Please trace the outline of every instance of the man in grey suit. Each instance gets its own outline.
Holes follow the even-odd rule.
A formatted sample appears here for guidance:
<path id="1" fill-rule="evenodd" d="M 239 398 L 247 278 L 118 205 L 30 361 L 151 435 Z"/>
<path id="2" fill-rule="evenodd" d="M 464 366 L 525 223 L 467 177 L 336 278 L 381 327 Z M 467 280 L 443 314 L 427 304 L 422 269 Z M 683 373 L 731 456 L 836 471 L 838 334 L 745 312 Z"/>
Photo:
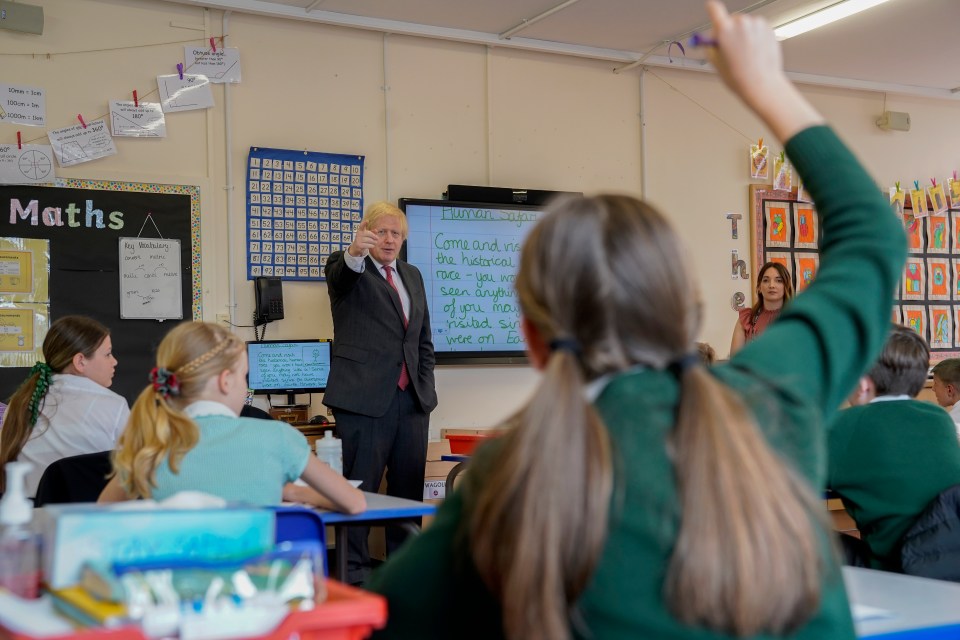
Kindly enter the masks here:
<path id="1" fill-rule="evenodd" d="M 334 325 L 333 358 L 323 403 L 332 409 L 342 443 L 344 472 L 347 478 L 362 480 L 362 490 L 377 492 L 385 467 L 388 495 L 417 500 L 422 500 L 430 412 L 437 406 L 434 378 L 435 358 L 423 279 L 418 269 L 396 258 L 408 231 L 406 218 L 398 208 L 384 201 L 370 205 L 348 249 L 330 254 L 325 269 Z M 345 580 L 354 584 L 362 582 L 369 571 L 368 528 L 355 526 L 349 529 L 349 574 Z M 404 533 L 397 528 L 387 528 L 387 549 L 389 553 L 403 541 Z"/>

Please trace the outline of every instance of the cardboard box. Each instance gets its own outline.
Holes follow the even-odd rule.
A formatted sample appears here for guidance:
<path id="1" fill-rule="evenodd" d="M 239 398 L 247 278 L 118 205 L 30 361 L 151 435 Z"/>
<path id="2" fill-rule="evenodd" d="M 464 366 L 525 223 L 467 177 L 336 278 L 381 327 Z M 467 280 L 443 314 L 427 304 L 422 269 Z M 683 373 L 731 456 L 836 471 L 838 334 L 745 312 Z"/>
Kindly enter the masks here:
<path id="1" fill-rule="evenodd" d="M 74 584 L 79 580 L 81 566 L 88 561 L 113 562 L 189 557 L 200 558 L 244 557 L 262 553 L 274 547 L 275 514 L 269 509 L 243 508 L 189 510 L 136 509 L 108 506 L 65 504 L 48 506 L 35 512 L 36 525 L 44 538 L 44 569 L 46 580 L 52 588 L 63 588 Z"/>

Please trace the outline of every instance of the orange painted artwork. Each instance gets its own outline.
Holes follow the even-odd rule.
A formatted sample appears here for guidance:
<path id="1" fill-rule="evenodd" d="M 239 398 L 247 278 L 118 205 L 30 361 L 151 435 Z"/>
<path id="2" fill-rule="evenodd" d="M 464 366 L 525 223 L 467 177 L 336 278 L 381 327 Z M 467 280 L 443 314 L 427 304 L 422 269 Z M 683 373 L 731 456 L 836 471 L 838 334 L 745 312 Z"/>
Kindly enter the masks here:
<path id="1" fill-rule="evenodd" d="M 905 229 L 907 236 L 907 240 L 908 250 L 914 252 L 918 252 L 922 251 L 922 237 L 921 230 L 922 226 L 921 221 L 913 216 L 912 211 L 907 210 L 904 215 Z"/>
<path id="2" fill-rule="evenodd" d="M 902 285 L 902 299 L 907 300 L 922 300 L 924 297 L 924 262 L 922 258 L 908 258 L 904 270 Z"/>
<path id="3" fill-rule="evenodd" d="M 953 272 L 954 276 L 953 280 L 954 284 L 953 291 L 953 300 L 960 300 L 960 259 L 953 258 L 951 261 L 953 266 Z"/>
<path id="4" fill-rule="evenodd" d="M 930 306 L 930 312 L 931 332 L 930 347 L 936 349 L 950 348 L 952 344 L 951 340 L 952 336 L 950 307 L 946 306 Z"/>
<path id="5" fill-rule="evenodd" d="M 818 243 L 819 221 L 812 206 L 806 205 L 798 205 L 794 210 L 796 235 L 795 248 L 818 249 Z"/>
<path id="6" fill-rule="evenodd" d="M 937 300 L 950 300 L 950 290 L 948 277 L 949 273 L 948 260 L 944 259 L 931 259 L 929 263 L 929 292 L 928 297 Z"/>
<path id="7" fill-rule="evenodd" d="M 784 246 L 788 241 L 787 224 L 787 211 L 786 207 L 780 207 L 772 206 L 767 209 L 768 221 L 767 229 L 768 229 L 767 245 L 777 245 Z"/>
<path id="8" fill-rule="evenodd" d="M 921 336 L 925 335 L 926 325 L 926 311 L 925 307 L 919 306 L 903 306 L 904 322 L 905 325 L 914 329 Z"/>
<path id="9" fill-rule="evenodd" d="M 947 232 L 948 220 L 947 215 L 932 215 L 927 218 L 928 253 L 949 253 Z"/>
<path id="10" fill-rule="evenodd" d="M 819 256 L 815 254 L 811 255 L 804 255 L 798 254 L 795 256 L 796 268 L 795 272 L 796 276 L 796 289 L 798 293 L 806 288 L 813 280 L 816 274 L 819 264 Z"/>

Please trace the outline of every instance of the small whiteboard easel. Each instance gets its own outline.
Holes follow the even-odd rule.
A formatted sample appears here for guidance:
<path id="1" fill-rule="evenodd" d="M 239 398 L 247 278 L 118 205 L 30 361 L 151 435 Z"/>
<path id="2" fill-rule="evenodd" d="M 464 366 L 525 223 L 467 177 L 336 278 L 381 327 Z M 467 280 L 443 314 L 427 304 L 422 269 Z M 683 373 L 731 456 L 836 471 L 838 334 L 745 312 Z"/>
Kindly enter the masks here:
<path id="1" fill-rule="evenodd" d="M 119 241 L 120 315 L 122 319 L 152 319 L 159 320 L 183 318 L 181 269 L 181 243 L 178 239 L 138 238 L 121 237 Z"/>

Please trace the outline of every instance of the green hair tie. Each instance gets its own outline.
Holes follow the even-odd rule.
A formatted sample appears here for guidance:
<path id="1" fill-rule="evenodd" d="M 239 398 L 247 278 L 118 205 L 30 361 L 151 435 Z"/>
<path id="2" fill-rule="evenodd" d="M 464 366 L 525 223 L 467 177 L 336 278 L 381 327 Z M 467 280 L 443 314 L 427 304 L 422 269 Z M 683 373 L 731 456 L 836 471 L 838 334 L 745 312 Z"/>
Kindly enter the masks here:
<path id="1" fill-rule="evenodd" d="M 39 416 L 43 401 L 52 381 L 53 371 L 48 364 L 38 361 L 32 368 L 30 372 L 30 376 L 37 375 L 36 386 L 28 404 L 28 408 L 30 412 L 30 426 L 35 426 Z"/>

